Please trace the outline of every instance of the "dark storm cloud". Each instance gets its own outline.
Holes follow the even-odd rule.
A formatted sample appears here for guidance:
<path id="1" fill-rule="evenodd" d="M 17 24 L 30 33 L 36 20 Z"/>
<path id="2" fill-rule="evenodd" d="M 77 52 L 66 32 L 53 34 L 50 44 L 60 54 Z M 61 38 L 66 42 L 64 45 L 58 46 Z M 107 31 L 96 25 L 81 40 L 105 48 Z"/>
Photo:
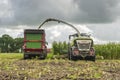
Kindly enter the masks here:
<path id="1" fill-rule="evenodd" d="M 118 5 L 120 1 L 118 0 L 8 0 L 9 4 L 9 6 L 5 6 L 10 8 L 5 8 L 6 10 L 8 9 L 8 13 L 7 11 L 6 15 L 9 14 L 9 16 L 7 17 L 0 17 L 0 25 L 34 25 L 38 25 L 44 20 L 50 17 L 59 19 L 64 20 L 66 20 L 75 23 L 101 23 L 112 22 L 117 19 L 117 14 L 115 13 L 119 12 L 119 8 Z M 2 11 L 2 9 L 0 9 L 0 14 Z"/>
<path id="2" fill-rule="evenodd" d="M 84 23 L 88 22 L 89 23 L 100 23 L 113 22 L 115 19 L 116 21 L 116 19 L 118 15 L 117 16 L 117 11 L 119 11 L 120 7 L 119 8 L 119 9 L 116 8 L 119 4 L 120 1 L 116 0 L 74 0 L 75 2 L 78 6 L 79 11 L 78 12 L 75 18 L 76 21 L 86 22 Z"/>
<path id="3" fill-rule="evenodd" d="M 65 0 L 60 0 L 62 1 L 58 0 L 59 1 L 53 0 L 11 0 L 12 8 L 14 12 L 14 18 L 16 23 L 19 24 L 27 24 L 27 25 L 31 24 L 29 25 L 34 24 L 40 24 L 40 21 L 42 21 L 50 17 L 51 19 L 51 17 L 54 18 L 67 19 L 67 16 L 65 16 L 65 12 L 70 9 L 66 8 L 63 7 L 68 6 L 64 4 L 67 4 L 63 1 Z M 68 4 L 69 4 L 70 1 L 67 0 Z M 65 10 L 66 9 L 68 10 Z"/>
<path id="4" fill-rule="evenodd" d="M 53 8 L 56 8 L 52 5 L 53 4 L 48 2 L 50 1 L 41 0 L 43 1 L 39 0 L 11 0 L 12 5 L 15 15 L 14 14 L 16 21 L 17 19 L 17 23 L 20 24 L 34 24 L 32 23 L 37 24 L 39 23 L 41 19 L 48 17 L 50 17 L 51 15 L 51 17 L 56 14 L 58 14 L 61 12 L 57 13 L 59 11 L 54 11 L 55 9 L 53 11 Z"/>

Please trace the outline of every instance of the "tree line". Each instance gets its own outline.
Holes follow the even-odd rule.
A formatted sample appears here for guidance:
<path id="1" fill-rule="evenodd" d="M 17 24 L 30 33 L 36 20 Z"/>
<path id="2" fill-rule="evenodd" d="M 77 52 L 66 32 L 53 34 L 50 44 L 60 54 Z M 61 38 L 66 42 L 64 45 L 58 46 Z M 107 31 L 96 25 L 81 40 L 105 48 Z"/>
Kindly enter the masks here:
<path id="1" fill-rule="evenodd" d="M 23 38 L 13 38 L 7 34 L 5 34 L 1 36 L 0 39 L 0 52 L 3 53 L 17 53 L 22 51 L 23 42 Z M 96 56 L 101 56 L 105 59 L 120 59 L 120 43 L 107 43 L 109 44 L 98 45 L 94 45 Z M 52 47 L 51 49 L 53 54 L 55 55 L 60 54 L 58 55 L 67 54 L 68 50 L 68 43 L 66 41 L 62 42 L 59 42 L 55 41 L 52 43 Z"/>
<path id="2" fill-rule="evenodd" d="M 61 42 L 54 41 L 52 44 L 52 51 L 54 55 L 60 54 L 58 55 L 66 54 L 68 51 L 68 44 L 65 42 L 67 41 Z"/>
<path id="3" fill-rule="evenodd" d="M 13 38 L 9 35 L 7 34 L 5 34 L 1 36 L 0 39 L 0 52 L 3 53 L 11 53 L 16 52 L 14 53 L 21 52 L 23 44 L 23 38 Z"/>

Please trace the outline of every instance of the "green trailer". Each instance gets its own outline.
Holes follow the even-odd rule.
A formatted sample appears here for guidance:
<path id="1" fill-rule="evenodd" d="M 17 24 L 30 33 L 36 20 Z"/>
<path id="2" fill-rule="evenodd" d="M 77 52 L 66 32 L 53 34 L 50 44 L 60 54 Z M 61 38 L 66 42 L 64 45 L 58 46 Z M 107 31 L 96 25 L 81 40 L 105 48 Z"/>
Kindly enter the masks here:
<path id="1" fill-rule="evenodd" d="M 42 29 L 37 30 L 39 29 L 25 29 L 24 32 L 24 43 L 23 47 L 24 53 L 24 59 L 35 57 L 37 56 L 38 57 L 41 59 L 45 59 L 47 55 L 47 49 L 45 37 L 45 31 Z"/>

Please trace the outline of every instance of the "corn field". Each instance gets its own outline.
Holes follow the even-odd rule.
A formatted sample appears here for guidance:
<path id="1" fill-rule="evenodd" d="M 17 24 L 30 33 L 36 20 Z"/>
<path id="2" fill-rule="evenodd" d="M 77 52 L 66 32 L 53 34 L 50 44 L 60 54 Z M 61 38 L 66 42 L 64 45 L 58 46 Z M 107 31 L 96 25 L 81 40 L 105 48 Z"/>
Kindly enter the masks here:
<path id="1" fill-rule="evenodd" d="M 96 45 L 94 46 L 95 48 L 96 54 L 97 56 L 101 56 L 105 59 L 120 59 L 120 43 L 109 43 L 107 44 L 106 44 L 102 45 L 104 44 L 100 45 Z"/>
<path id="2" fill-rule="evenodd" d="M 10 53 L 4 54 L 6 53 L 0 53 L 0 80 L 120 80 L 119 73 L 120 75 L 120 60 L 98 60 L 95 62 L 81 60 L 75 61 L 71 61 L 67 59 L 44 59 L 46 60 L 33 59 L 23 60 L 23 54 L 15 53 Z"/>

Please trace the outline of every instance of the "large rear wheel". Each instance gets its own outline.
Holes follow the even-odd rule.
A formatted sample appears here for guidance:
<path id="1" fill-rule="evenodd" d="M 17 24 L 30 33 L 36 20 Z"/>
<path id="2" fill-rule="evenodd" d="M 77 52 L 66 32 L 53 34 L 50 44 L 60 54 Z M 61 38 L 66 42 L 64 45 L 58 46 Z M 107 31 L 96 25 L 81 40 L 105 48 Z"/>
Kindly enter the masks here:
<path id="1" fill-rule="evenodd" d="M 94 55 L 91 60 L 95 62 L 96 60 L 96 56 Z"/>
<path id="2" fill-rule="evenodd" d="M 77 60 L 77 59 L 73 54 L 73 53 L 72 49 L 69 49 L 68 54 L 69 61 L 70 60 Z"/>
<path id="3" fill-rule="evenodd" d="M 47 50 L 44 50 L 42 54 L 40 54 L 40 59 L 45 59 L 47 56 Z"/>
<path id="4" fill-rule="evenodd" d="M 28 59 L 29 57 L 29 55 L 24 53 L 23 56 L 24 59 Z"/>

